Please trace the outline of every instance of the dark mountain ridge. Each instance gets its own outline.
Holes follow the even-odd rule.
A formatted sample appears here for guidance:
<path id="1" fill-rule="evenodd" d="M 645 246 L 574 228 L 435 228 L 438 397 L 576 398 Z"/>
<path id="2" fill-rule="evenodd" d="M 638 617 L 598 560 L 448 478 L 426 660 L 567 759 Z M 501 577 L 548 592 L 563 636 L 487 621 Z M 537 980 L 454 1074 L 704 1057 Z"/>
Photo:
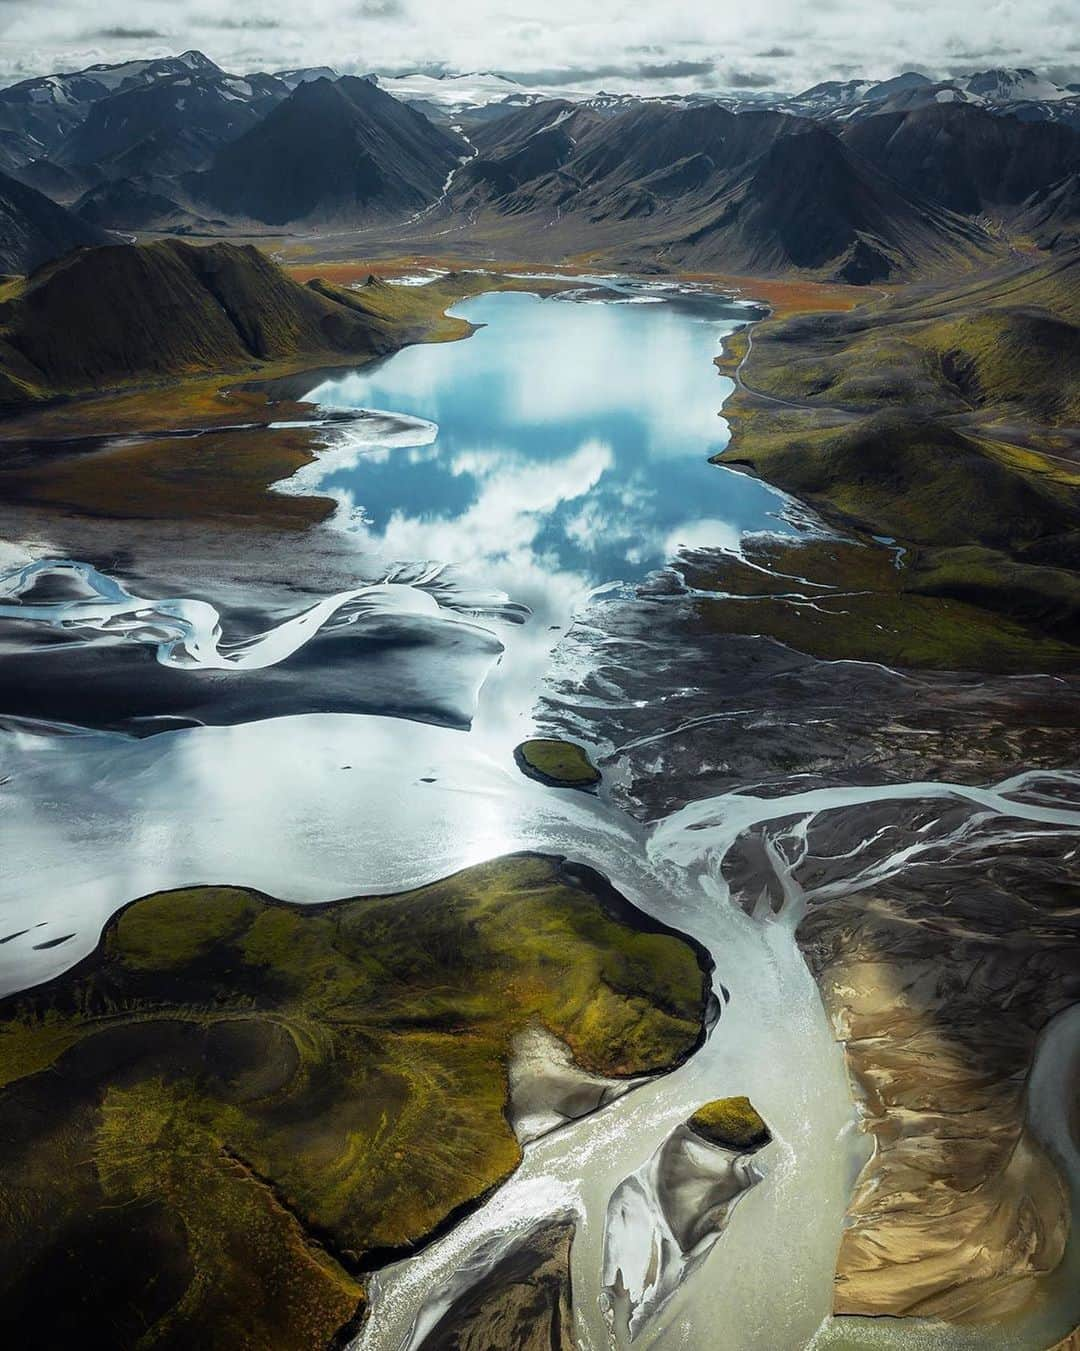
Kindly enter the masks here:
<path id="1" fill-rule="evenodd" d="M 836 279 L 862 284 L 917 270 L 919 266 L 955 259 L 958 251 L 981 244 L 979 232 L 923 199 L 903 194 L 889 179 L 853 156 L 826 129 L 813 124 L 774 140 L 717 206 L 721 208 L 713 220 L 695 232 L 685 242 L 736 260 L 749 270 L 777 270 L 789 266 L 815 271 L 828 266 Z"/>
<path id="2" fill-rule="evenodd" d="M 437 124 L 369 79 L 325 77 L 318 69 L 247 77 L 230 76 L 198 52 L 162 61 L 128 63 L 28 81 L 0 93 L 0 168 L 68 205 L 91 225 L 141 231 L 226 233 L 266 228 L 309 229 L 392 224 L 417 245 L 438 227 L 456 236 L 493 234 L 527 252 L 538 241 L 560 253 L 603 248 L 630 262 L 658 257 L 679 265 L 727 269 L 805 270 L 846 280 L 878 280 L 935 271 L 978 253 L 1000 252 L 986 228 L 1056 249 L 1076 237 L 1080 134 L 1062 120 L 1021 120 L 1006 111 L 1026 99 L 1068 101 L 1070 93 L 1028 71 L 996 71 L 957 80 L 947 91 L 913 71 L 885 81 L 827 82 L 776 108 L 765 97 L 738 112 L 711 98 L 543 100 L 528 92 L 460 135 L 443 107 Z M 50 145 L 25 140 L 29 119 L 47 115 L 54 123 Z"/>
<path id="3" fill-rule="evenodd" d="M 932 267 L 991 246 L 979 227 L 898 186 L 817 122 L 769 110 L 734 113 L 717 105 L 640 104 L 611 116 L 559 102 L 522 109 L 475 133 L 479 156 L 455 176 L 449 204 L 456 215 L 531 217 L 560 240 L 576 235 L 583 247 L 595 239 L 616 238 L 621 244 L 662 251 L 665 260 L 687 265 L 778 271 L 793 267 L 822 272 L 845 280 L 870 281 Z"/>
<path id="4" fill-rule="evenodd" d="M 184 184 L 194 199 L 233 216 L 278 225 L 302 220 L 348 218 L 357 220 L 421 209 L 433 202 L 464 151 L 463 142 L 365 80 L 345 76 L 335 82 L 322 78 L 303 82 L 257 126 L 219 151 L 207 172 L 187 177 Z"/>
<path id="5" fill-rule="evenodd" d="M 313 288 L 296 283 L 255 247 L 220 243 L 201 247 L 170 239 L 145 246 L 123 245 L 79 251 L 36 271 L 18 292 L 0 304 L 0 402 L 11 405 L 60 392 L 73 393 L 162 377 L 247 369 L 266 362 L 360 354 L 383 351 L 392 346 L 384 323 L 360 304 L 346 305 Z"/>
<path id="6" fill-rule="evenodd" d="M 11 273 L 30 272 L 53 259 L 83 246 L 107 243 L 112 238 L 92 223 L 86 222 L 33 188 L 0 173 L 0 271 Z"/>
<path id="7" fill-rule="evenodd" d="M 904 112 L 878 114 L 850 124 L 839 132 L 845 144 L 873 163 L 903 188 L 916 191 L 955 211 L 973 214 L 989 209 L 1018 206 L 1033 193 L 1057 181 L 1080 166 L 1080 134 L 1067 125 L 1045 122 L 1024 122 L 1010 116 L 995 116 L 980 108 L 962 104 L 931 104 Z"/>
<path id="8" fill-rule="evenodd" d="M 198 73 L 223 75 L 222 71 L 202 53 L 192 50 L 175 57 L 127 62 L 113 65 L 98 64 L 76 72 L 56 74 L 23 80 L 0 91 L 0 128 L 12 138 L 11 147 L 20 146 L 23 162 L 51 155 L 89 114 L 95 103 L 116 93 L 142 87 L 150 87 L 159 80 Z"/>
<path id="9" fill-rule="evenodd" d="M 1036 192 L 1024 203 L 1016 221 L 1017 229 L 1042 248 L 1053 250 L 1072 247 L 1080 243 L 1080 172 L 1073 171 L 1057 183 Z"/>
<path id="10" fill-rule="evenodd" d="M 185 72 L 126 89 L 95 102 L 84 121 L 64 140 L 53 158 L 61 165 L 95 169 L 103 177 L 117 176 L 117 170 L 130 172 L 139 148 L 151 142 L 155 150 L 138 165 L 140 171 L 179 172 L 205 167 L 216 148 L 242 134 L 261 121 L 274 105 L 288 96 L 287 86 L 267 75 L 241 80 L 216 70 L 202 73 Z M 165 145 L 184 146 L 185 153 L 166 162 Z"/>

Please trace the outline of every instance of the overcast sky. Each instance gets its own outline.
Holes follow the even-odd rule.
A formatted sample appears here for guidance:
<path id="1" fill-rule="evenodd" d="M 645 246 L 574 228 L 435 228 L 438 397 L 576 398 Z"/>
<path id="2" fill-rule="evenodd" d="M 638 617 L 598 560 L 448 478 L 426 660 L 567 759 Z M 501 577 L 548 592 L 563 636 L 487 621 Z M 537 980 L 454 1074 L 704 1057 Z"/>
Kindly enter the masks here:
<path id="1" fill-rule="evenodd" d="M 1076 0 L 736 0 L 732 3 L 683 0 L 395 0 L 110 0 L 0 0 L 0 81 L 140 56 L 162 55 L 195 47 L 235 72 L 327 63 L 344 73 L 495 70 L 535 84 L 660 91 L 726 88 L 777 88 L 795 91 L 824 78 L 884 77 L 908 68 L 939 76 L 994 65 L 1029 65 L 1064 81 L 1080 79 L 1080 24 Z"/>

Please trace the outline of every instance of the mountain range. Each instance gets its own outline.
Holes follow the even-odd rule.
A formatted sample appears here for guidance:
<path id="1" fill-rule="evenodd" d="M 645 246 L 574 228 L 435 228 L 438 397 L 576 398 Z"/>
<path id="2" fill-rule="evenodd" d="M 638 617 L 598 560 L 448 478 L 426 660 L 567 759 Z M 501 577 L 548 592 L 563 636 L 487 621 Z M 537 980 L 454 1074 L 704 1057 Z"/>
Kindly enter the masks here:
<path id="1" fill-rule="evenodd" d="M 734 270 L 768 272 L 793 267 L 815 270 L 827 267 L 842 280 L 868 282 L 979 249 L 984 237 L 979 227 L 915 191 L 905 192 L 820 123 L 772 111 L 734 113 L 716 104 L 685 108 L 651 103 L 624 110 L 615 117 L 576 105 L 541 103 L 487 124 L 473 135 L 478 154 L 454 176 L 446 210 L 474 224 L 494 216 L 526 221 L 569 251 L 587 241 L 636 245 L 680 266 L 725 266 Z"/>
<path id="2" fill-rule="evenodd" d="M 769 273 L 794 268 L 847 281 L 868 282 L 919 274 L 1002 249 L 1003 237 L 1019 237 L 1042 248 L 1061 247 L 1077 238 L 1080 129 L 1072 116 L 1080 93 L 1025 70 L 992 70 L 944 82 L 910 71 L 885 81 L 827 82 L 795 95 L 551 98 L 499 75 L 342 78 L 326 67 L 233 76 L 196 51 L 178 57 L 103 66 L 21 82 L 0 93 L 0 244 L 4 267 L 21 272 L 82 243 L 100 242 L 103 230 L 204 235 L 382 227 L 416 244 L 435 235 L 449 241 L 497 237 L 525 257 L 541 231 L 546 249 L 572 254 L 599 247 L 627 260 Z"/>
<path id="3" fill-rule="evenodd" d="M 0 174 L 0 271 L 12 274 L 29 273 L 50 260 L 84 246 L 103 244 L 109 241 L 109 236 L 95 225 L 71 213 L 39 192 L 4 174 Z"/>

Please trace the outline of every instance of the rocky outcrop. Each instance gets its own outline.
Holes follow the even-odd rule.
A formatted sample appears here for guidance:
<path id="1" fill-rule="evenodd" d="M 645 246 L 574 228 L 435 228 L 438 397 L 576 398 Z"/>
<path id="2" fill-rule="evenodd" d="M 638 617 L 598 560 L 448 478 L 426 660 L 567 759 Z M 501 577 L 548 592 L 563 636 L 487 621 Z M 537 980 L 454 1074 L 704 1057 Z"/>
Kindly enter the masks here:
<path id="1" fill-rule="evenodd" d="M 509 1092 L 508 1119 L 520 1144 L 526 1144 L 617 1099 L 646 1078 L 617 1079 L 588 1072 L 575 1063 L 568 1047 L 539 1024 L 525 1029 L 514 1039 L 508 1073 Z"/>
<path id="2" fill-rule="evenodd" d="M 517 1351 L 574 1351 L 570 1256 L 575 1229 L 573 1219 L 565 1219 L 533 1231 L 495 1262 L 484 1279 L 457 1297 L 430 1334 L 423 1341 L 423 1351 Z"/>
<path id="3" fill-rule="evenodd" d="M 627 1177 L 610 1197 L 605 1224 L 602 1283 L 607 1316 L 618 1337 L 631 1339 L 658 1314 L 684 1280 L 700 1265 L 719 1239 L 739 1198 L 763 1177 L 751 1158 L 772 1136 L 746 1098 L 734 1098 L 705 1104 L 685 1123 L 677 1126 L 642 1167 Z"/>

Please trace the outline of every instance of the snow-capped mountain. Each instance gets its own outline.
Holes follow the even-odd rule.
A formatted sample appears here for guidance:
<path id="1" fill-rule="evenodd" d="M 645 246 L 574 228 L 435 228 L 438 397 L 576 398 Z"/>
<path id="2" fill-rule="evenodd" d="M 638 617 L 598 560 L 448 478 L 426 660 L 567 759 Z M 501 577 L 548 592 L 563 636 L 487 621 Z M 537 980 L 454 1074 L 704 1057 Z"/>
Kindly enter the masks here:
<path id="1" fill-rule="evenodd" d="M 324 78 L 334 81 L 340 78 L 338 72 L 328 66 L 317 66 L 272 71 L 273 76 L 282 82 L 291 90 L 295 89 L 298 85 Z"/>
<path id="2" fill-rule="evenodd" d="M 1072 92 L 1026 68 L 1006 69 L 998 68 L 963 77 L 955 82 L 959 88 L 989 104 L 1004 104 L 1037 101 L 1055 101 L 1069 97 Z"/>
<path id="3" fill-rule="evenodd" d="M 1028 69 L 994 69 L 936 81 L 922 73 L 910 71 L 883 80 L 861 79 L 822 82 L 796 95 L 775 91 L 716 90 L 707 92 L 651 94 L 634 92 L 584 91 L 579 88 L 527 86 L 502 75 L 491 72 L 435 76 L 417 73 L 401 76 L 369 76 L 385 91 L 440 121 L 466 120 L 485 121 L 551 98 L 565 99 L 601 113 L 614 114 L 647 102 L 689 107 L 715 102 L 734 111 L 767 107 L 802 116 L 838 122 L 861 118 L 882 111 L 898 111 L 935 103 L 969 103 L 996 112 L 1015 113 L 1026 120 L 1048 120 L 1080 125 L 1080 91 L 1060 86 Z M 277 72 L 288 82 L 295 72 Z"/>
<path id="4" fill-rule="evenodd" d="M 0 102 L 11 104 L 25 104 L 40 107 L 50 105 L 69 108 L 90 103 L 122 90 L 151 85 L 159 79 L 192 74 L 223 74 L 220 68 L 201 52 L 192 50 L 175 57 L 131 61 L 113 65 L 97 64 L 76 72 L 56 74 L 24 80 L 0 91 Z"/>
<path id="5" fill-rule="evenodd" d="M 185 76 L 223 73 L 209 58 L 197 51 L 188 51 L 177 57 L 131 61 L 113 65 L 98 64 L 76 72 L 54 74 L 21 81 L 0 91 L 0 130 L 3 134 L 3 166 L 10 168 L 51 154 L 75 127 L 85 120 L 96 103 L 120 92 L 152 86 L 160 80 Z"/>
<path id="6" fill-rule="evenodd" d="M 52 158 L 68 168 L 81 168 L 109 178 L 146 174 L 179 173 L 206 167 L 217 148 L 258 124 L 275 105 L 288 97 L 290 91 L 282 81 L 266 74 L 239 78 L 216 70 L 193 72 L 159 79 L 149 86 L 129 86 L 93 104 L 87 117 L 65 139 Z"/>
<path id="7" fill-rule="evenodd" d="M 1058 84 L 1027 69 L 991 69 L 936 81 L 914 71 L 883 81 L 854 80 L 823 82 L 791 98 L 777 97 L 774 105 L 782 110 L 832 121 L 848 121 L 882 112 L 904 111 L 930 104 L 971 104 L 995 113 L 1015 114 L 1027 120 L 1066 121 L 1076 126 L 1078 91 Z"/>

